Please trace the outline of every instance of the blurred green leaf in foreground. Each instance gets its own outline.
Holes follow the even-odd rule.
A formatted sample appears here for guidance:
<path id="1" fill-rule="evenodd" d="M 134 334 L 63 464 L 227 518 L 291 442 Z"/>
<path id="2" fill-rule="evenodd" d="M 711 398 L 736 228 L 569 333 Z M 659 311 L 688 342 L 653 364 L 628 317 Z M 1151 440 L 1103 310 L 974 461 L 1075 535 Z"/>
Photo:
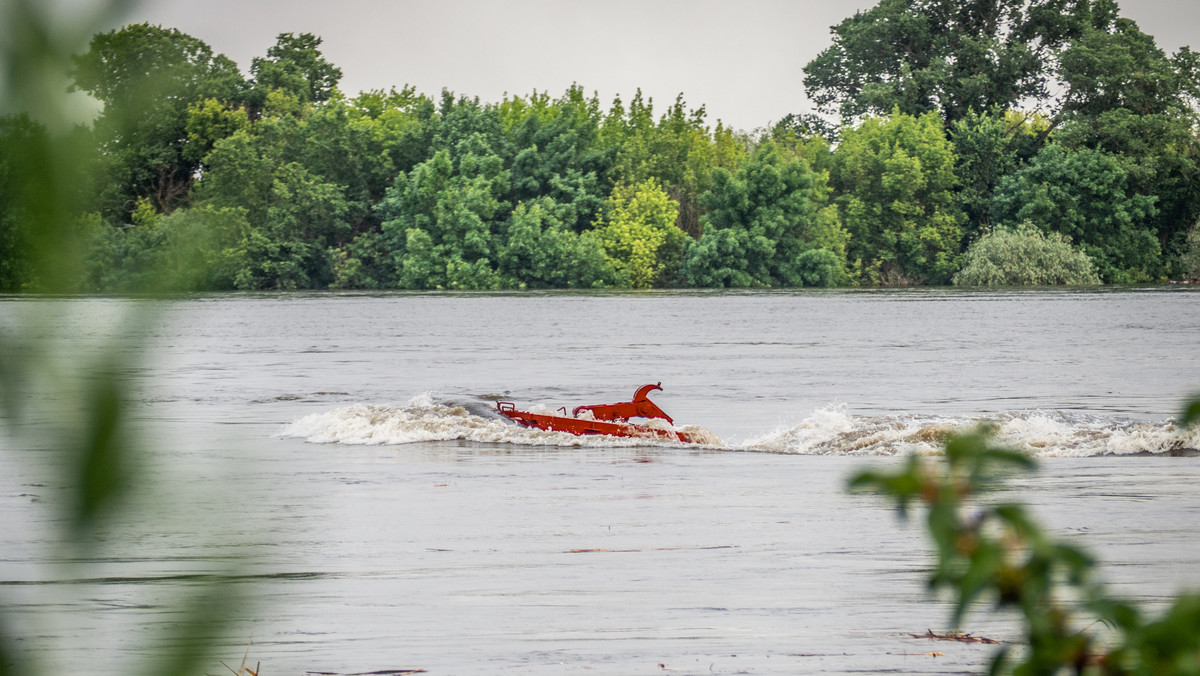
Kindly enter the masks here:
<path id="1" fill-rule="evenodd" d="M 8 298 L 0 318 L 0 448 L 7 466 L 30 468 L 30 475 L 47 478 L 45 514 L 31 510 L 46 527 L 51 551 L 38 555 L 39 576 L 46 580 L 87 580 L 96 576 L 101 555 L 133 546 L 98 534 L 129 515 L 128 500 L 143 477 L 139 435 L 131 425 L 129 409 L 137 384 L 132 377 L 145 351 L 138 337 L 159 304 L 141 301 L 114 302 L 104 339 L 83 343 L 77 334 L 81 301 L 63 295 L 75 292 L 90 231 L 82 209 L 89 181 L 87 131 L 78 112 L 81 98 L 67 96 L 71 55 L 84 50 L 95 30 L 116 22 L 132 3 L 127 0 L 72 3 L 70 12 L 43 0 L 6 0 L 0 4 L 0 207 L 8 223 L 0 224 L 0 292 L 32 292 L 39 295 Z M 197 674 L 210 661 L 208 651 L 218 626 L 216 598 L 228 603 L 228 584 L 199 584 L 191 599 L 177 600 L 184 612 L 158 637 L 120 636 L 121 641 L 157 641 L 135 654 L 149 655 L 144 665 L 121 665 L 124 671 L 157 674 Z M 19 605 L 0 597 L 0 675 L 41 673 L 46 652 L 17 615 Z M 48 609 L 64 595 L 78 594 L 80 585 L 45 584 L 22 590 L 24 602 Z"/>

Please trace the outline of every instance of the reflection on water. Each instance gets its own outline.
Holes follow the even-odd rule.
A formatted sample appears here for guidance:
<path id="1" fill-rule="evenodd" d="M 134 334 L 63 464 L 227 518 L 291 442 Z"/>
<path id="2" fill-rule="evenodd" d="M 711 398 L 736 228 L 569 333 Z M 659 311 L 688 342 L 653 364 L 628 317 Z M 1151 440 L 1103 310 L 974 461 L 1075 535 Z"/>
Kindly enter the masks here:
<path id="1" fill-rule="evenodd" d="M 897 461 L 860 455 L 931 452 L 945 431 L 981 418 L 997 422 L 1006 440 L 1045 457 L 1043 471 L 1011 488 L 1062 534 L 1096 550 L 1119 593 L 1153 603 L 1182 586 L 1200 587 L 1195 459 L 1163 456 L 1196 444 L 1169 425 L 1183 395 L 1200 385 L 1198 293 L 1157 291 L 988 293 L 908 292 L 538 295 L 230 296 L 176 301 L 153 332 L 147 391 L 134 415 L 152 437 L 153 462 L 133 510 L 139 517 L 100 534 L 109 544 L 83 577 L 49 540 L 63 490 L 46 479 L 35 449 L 7 447 L 0 457 L 0 499 L 7 524 L 0 535 L 0 600 L 29 643 L 47 654 L 48 672 L 118 673 L 178 616 L 177 600 L 211 575 L 227 575 L 245 596 L 227 609 L 240 623 L 221 638 L 229 664 L 246 652 L 268 673 L 357 672 L 422 667 L 432 673 L 661 673 L 664 667 L 687 673 L 957 673 L 978 669 L 992 648 L 970 644 L 931 644 L 908 636 L 945 628 L 948 608 L 922 594 L 928 551 L 919 528 L 899 523 L 876 499 L 844 493 L 845 476 L 865 464 Z M 538 438 L 491 415 L 496 398 L 555 407 L 618 400 L 639 384 L 663 381 L 655 400 L 681 424 L 703 424 L 723 442 L 703 448 Z M 73 301 L 68 349 L 86 349 L 120 301 Z M 977 613 L 963 630 L 1002 639 L 1014 636 L 1011 620 Z M 0 299 L 0 327 L 7 311 L 36 301 Z"/>

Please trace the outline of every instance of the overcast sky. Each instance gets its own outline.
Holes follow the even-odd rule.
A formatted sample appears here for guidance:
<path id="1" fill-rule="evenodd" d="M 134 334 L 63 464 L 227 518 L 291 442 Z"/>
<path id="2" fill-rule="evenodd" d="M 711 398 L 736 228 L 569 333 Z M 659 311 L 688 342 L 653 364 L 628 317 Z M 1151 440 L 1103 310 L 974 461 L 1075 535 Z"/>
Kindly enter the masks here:
<path id="1" fill-rule="evenodd" d="M 706 105 L 708 120 L 745 130 L 767 125 L 790 112 L 812 112 L 804 95 L 802 67 L 830 44 L 830 27 L 856 11 L 874 6 L 877 0 L 395 0 L 147 0 L 125 22 L 148 22 L 176 28 L 202 40 L 247 71 L 252 57 L 263 56 L 280 32 L 311 32 L 323 38 L 322 49 L 327 59 L 343 70 L 341 89 L 348 94 L 409 84 L 434 97 L 443 89 L 496 102 L 506 93 L 525 95 L 536 89 L 558 96 L 575 81 L 589 93 L 597 92 L 605 108 L 618 93 L 627 101 L 638 87 L 653 98 L 658 114 L 682 92 L 690 109 Z M 1186 44 L 1200 49 L 1200 0 L 1122 0 L 1122 15 L 1134 19 L 1169 54 Z"/>

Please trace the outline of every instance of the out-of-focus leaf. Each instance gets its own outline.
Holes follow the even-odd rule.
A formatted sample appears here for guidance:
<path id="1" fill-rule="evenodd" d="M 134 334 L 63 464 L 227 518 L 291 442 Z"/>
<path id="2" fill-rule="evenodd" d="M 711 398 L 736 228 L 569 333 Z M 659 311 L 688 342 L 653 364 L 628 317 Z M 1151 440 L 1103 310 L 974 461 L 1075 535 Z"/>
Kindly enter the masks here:
<path id="1" fill-rule="evenodd" d="M 1183 426 L 1189 426 L 1200 421 L 1200 394 L 1191 399 L 1189 403 L 1185 407 L 1181 420 Z"/>
<path id="2" fill-rule="evenodd" d="M 199 676 L 206 673 L 204 669 L 211 665 L 213 648 L 221 637 L 222 630 L 227 627 L 229 616 L 241 605 L 234 585 L 229 577 L 221 577 L 206 583 L 184 607 L 181 621 L 173 626 L 165 640 L 169 649 L 147 673 L 151 676 L 170 674 L 180 676 Z"/>
<path id="3" fill-rule="evenodd" d="M 94 376 L 82 414 L 87 416 L 87 424 L 79 451 L 77 489 L 77 509 L 74 516 L 76 526 L 83 529 L 93 526 L 107 508 L 117 501 L 130 483 L 135 468 L 133 440 L 127 432 L 126 384 L 113 370 L 103 370 Z"/>

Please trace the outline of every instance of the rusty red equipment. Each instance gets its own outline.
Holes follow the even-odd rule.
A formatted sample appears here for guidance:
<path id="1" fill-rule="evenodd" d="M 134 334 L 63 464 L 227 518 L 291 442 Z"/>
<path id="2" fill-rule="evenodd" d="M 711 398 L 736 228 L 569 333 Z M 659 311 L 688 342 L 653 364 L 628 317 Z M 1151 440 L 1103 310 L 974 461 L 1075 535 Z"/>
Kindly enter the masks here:
<path id="1" fill-rule="evenodd" d="M 590 435 L 606 435 L 624 437 L 653 438 L 693 444 L 691 437 L 681 430 L 656 428 L 628 422 L 633 417 L 662 419 L 673 425 L 673 420 L 646 396 L 653 390 L 662 390 L 661 383 L 644 385 L 636 391 L 631 401 L 611 404 L 583 405 L 574 408 L 570 416 L 566 415 L 565 407 L 559 409 L 564 415 L 543 414 L 517 410 L 512 402 L 501 401 L 496 404 L 498 412 L 523 426 L 545 430 L 565 432 L 579 436 Z M 591 414 L 581 418 L 580 414 Z"/>

